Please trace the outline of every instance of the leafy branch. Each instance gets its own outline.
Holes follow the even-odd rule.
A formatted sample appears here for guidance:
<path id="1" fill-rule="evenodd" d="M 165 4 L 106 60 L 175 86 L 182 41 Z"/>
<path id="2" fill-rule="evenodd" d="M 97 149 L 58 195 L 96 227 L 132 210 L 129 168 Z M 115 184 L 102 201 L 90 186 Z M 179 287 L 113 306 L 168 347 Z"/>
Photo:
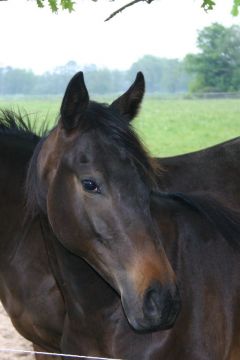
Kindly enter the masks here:
<path id="1" fill-rule="evenodd" d="M 63 10 L 67 10 L 71 13 L 74 9 L 75 2 L 72 0 L 34 0 L 39 8 L 43 8 L 47 3 L 53 13 L 57 13 L 60 9 Z M 114 17 L 116 15 L 124 10 L 129 7 L 134 5 L 139 2 L 143 1 L 149 4 L 155 0 L 132 0 L 132 1 L 128 3 L 112 13 L 105 21 L 107 21 Z M 206 11 L 213 10 L 216 4 L 216 0 L 202 0 L 202 4 L 201 7 Z M 237 16 L 239 13 L 240 4 L 240 0 L 233 0 L 233 4 L 231 12 L 233 16 Z M 0 0 L 1 1 L 8 1 L 6 0 Z M 96 0 L 91 0 L 94 1 L 98 1 Z"/>
<path id="2" fill-rule="evenodd" d="M 212 10 L 216 4 L 213 0 L 203 0 L 203 2 L 201 6 L 205 11 Z"/>
<path id="3" fill-rule="evenodd" d="M 60 4 L 58 0 L 47 0 L 47 2 L 50 8 L 53 13 L 57 13 L 60 7 L 63 10 L 67 10 L 70 12 L 72 12 L 74 10 L 74 6 L 75 2 L 71 0 L 60 0 Z M 42 8 L 45 6 L 46 2 L 45 0 L 36 0 L 38 7 Z"/>

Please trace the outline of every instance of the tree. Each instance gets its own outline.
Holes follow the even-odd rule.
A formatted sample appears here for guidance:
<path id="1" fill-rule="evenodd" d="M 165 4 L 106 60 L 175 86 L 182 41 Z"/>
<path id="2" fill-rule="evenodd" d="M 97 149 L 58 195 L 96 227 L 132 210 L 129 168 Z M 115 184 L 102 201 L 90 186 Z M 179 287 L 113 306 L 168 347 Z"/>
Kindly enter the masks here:
<path id="1" fill-rule="evenodd" d="M 186 69 L 191 73 L 196 74 L 195 80 L 192 86 L 192 91 L 233 91 L 240 90 L 240 27 L 236 25 L 226 28 L 222 25 L 215 23 L 199 32 L 197 43 L 201 52 L 198 54 L 188 54 L 185 59 Z"/>
<path id="2" fill-rule="evenodd" d="M 144 74 L 146 78 L 147 91 L 150 92 L 171 93 L 182 92 L 186 92 L 189 82 L 189 77 L 187 75 L 182 63 L 177 59 L 173 59 L 159 58 L 155 56 L 150 55 L 146 55 L 132 65 L 129 71 L 129 78 L 133 78 L 136 73 L 141 70 Z"/>

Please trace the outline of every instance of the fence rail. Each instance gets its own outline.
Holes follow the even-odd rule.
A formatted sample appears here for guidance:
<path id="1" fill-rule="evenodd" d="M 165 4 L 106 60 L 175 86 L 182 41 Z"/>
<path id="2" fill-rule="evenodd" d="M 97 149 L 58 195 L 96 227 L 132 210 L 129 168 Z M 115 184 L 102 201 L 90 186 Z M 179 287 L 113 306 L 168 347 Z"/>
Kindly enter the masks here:
<path id="1" fill-rule="evenodd" d="M 205 93 L 200 93 L 186 94 L 186 97 L 184 98 L 195 99 L 240 99 L 240 92 L 209 92 Z"/>

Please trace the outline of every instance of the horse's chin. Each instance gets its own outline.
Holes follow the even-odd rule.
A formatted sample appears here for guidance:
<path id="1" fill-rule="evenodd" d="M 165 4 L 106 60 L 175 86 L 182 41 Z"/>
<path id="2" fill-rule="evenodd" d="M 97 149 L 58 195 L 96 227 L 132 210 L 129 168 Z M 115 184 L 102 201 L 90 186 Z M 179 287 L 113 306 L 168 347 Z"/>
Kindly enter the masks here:
<path id="1" fill-rule="evenodd" d="M 175 324 L 181 309 L 181 302 L 179 298 L 179 301 L 175 301 L 167 313 L 165 312 L 164 312 L 158 316 L 151 318 L 143 316 L 128 316 L 126 312 L 125 313 L 127 317 L 127 319 L 132 329 L 140 333 L 146 333 L 160 331 L 172 329 Z"/>
<path id="2" fill-rule="evenodd" d="M 129 318 L 128 321 L 130 325 L 133 330 L 139 333 L 148 333 L 160 331 L 169 330 L 174 326 L 177 319 L 177 315 L 176 318 L 171 321 L 162 323 L 154 324 L 150 324 L 146 322 L 140 321 L 129 321 Z"/>

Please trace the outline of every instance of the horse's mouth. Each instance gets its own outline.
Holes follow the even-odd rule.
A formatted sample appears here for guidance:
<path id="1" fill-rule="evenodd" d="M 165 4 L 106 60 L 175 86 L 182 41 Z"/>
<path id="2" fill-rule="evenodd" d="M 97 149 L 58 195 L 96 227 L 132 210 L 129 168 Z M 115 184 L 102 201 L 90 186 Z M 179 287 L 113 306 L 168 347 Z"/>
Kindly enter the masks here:
<path id="1" fill-rule="evenodd" d="M 172 328 L 174 326 L 180 312 L 181 308 L 181 303 L 180 299 L 175 301 L 169 309 L 162 312 L 161 316 L 152 319 L 146 318 L 145 318 L 138 320 L 128 318 L 129 323 L 132 328 L 136 331 L 140 333 L 146 333 L 160 331 L 168 330 Z"/>

